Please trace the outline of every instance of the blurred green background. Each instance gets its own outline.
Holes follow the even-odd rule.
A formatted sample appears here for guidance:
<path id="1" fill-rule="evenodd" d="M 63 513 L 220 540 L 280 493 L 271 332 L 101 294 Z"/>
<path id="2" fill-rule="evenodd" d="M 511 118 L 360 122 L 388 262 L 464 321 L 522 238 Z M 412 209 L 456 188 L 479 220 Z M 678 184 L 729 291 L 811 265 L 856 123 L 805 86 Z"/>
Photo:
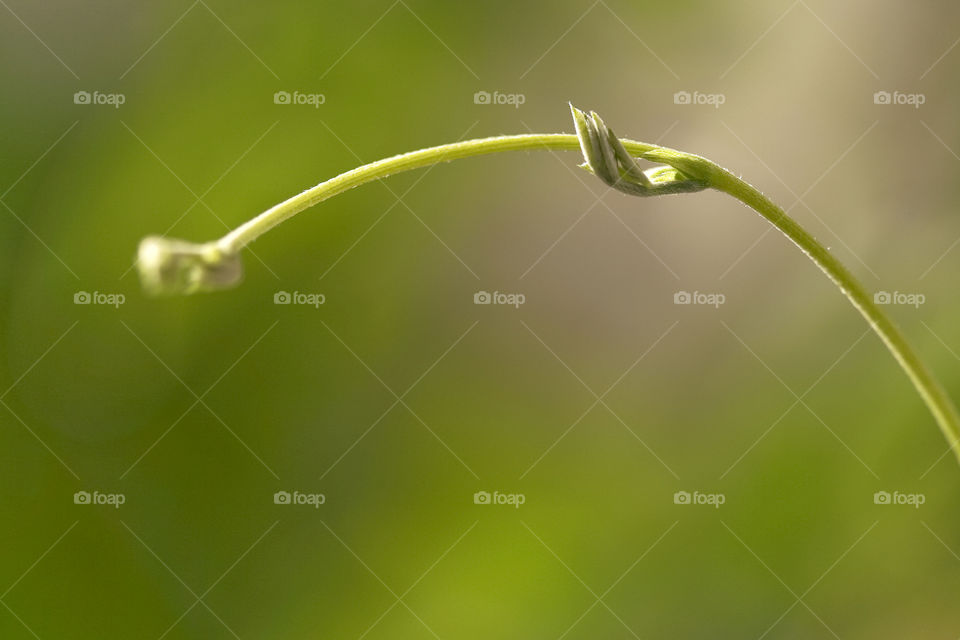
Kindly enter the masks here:
<path id="1" fill-rule="evenodd" d="M 577 154 L 520 153 L 466 160 L 364 186 L 302 214 L 255 243 L 242 287 L 220 294 L 148 300 L 130 269 L 139 239 L 151 233 L 207 241 L 292 194 L 366 161 L 463 137 L 572 130 L 566 101 L 598 111 L 619 134 L 700 153 L 740 173 L 788 209 L 874 290 L 923 296 L 923 304 L 887 307 L 954 397 L 960 398 L 958 269 L 960 6 L 951 2 L 872 1 L 598 2 L 285 1 L 262 6 L 211 0 L 154 3 L 3 0 L 0 15 L 2 149 L 0 156 L 0 400 L 0 638 L 660 638 L 956 638 L 960 633 L 960 473 L 930 415 L 879 340 L 813 265 L 750 210 L 717 193 L 643 200 L 612 193 L 576 167 Z M 524 294 L 522 307 L 473 304 L 479 291 Z M 273 304 L 277 292 L 323 293 L 322 306 Z M 723 294 L 722 306 L 674 304 L 678 292 Z M 322 506 L 274 504 L 281 491 L 324 495 Z M 474 493 L 523 494 L 523 505 L 475 504 Z M 722 506 L 675 503 L 676 492 L 722 496 Z M 477 92 L 524 96 L 521 106 L 475 102 Z M 320 105 L 275 103 L 276 92 L 324 96 Z M 923 498 L 922 506 L 874 503 L 881 491 Z M 74 504 L 76 492 L 122 497 L 124 504 Z M 101 294 L 90 304 L 74 304 L 80 292 Z M 123 305 L 96 304 L 119 293 Z"/>

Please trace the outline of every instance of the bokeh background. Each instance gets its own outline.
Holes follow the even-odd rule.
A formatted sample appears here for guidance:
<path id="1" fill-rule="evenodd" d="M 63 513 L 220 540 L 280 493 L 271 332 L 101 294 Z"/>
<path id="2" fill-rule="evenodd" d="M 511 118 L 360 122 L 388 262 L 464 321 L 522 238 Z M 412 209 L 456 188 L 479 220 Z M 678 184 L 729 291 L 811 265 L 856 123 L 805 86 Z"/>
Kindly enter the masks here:
<path id="1" fill-rule="evenodd" d="M 597 110 L 619 134 L 697 152 L 733 169 L 768 193 L 835 252 L 873 290 L 900 294 L 888 309 L 955 398 L 960 398 L 959 268 L 960 6 L 947 2 L 805 0 L 665 3 L 612 0 L 458 3 L 418 0 L 245 4 L 211 0 L 154 2 L 1 0 L 0 399 L 0 638 L 658 638 L 956 638 L 960 633 L 960 471 L 931 417 L 891 357 L 835 288 L 792 246 L 739 203 L 715 193 L 642 200 L 611 192 L 577 167 L 576 153 L 529 152 L 466 160 L 369 184 L 298 216 L 255 243 L 243 285 L 229 292 L 172 299 L 145 298 L 130 267 L 139 239 L 151 233 L 207 241 L 292 194 L 359 164 L 423 146 L 502 133 L 573 131 L 566 102 Z M 479 291 L 524 294 L 522 307 L 473 304 Z M 273 304 L 278 291 L 325 295 L 319 306 Z M 323 506 L 274 504 L 279 491 L 324 495 Z M 723 295 L 722 306 L 674 304 L 679 292 Z M 475 504 L 475 492 L 523 495 L 523 505 Z M 322 104 L 276 104 L 274 94 L 323 95 Z M 124 500 L 121 506 L 74 503 L 83 491 Z M 722 506 L 675 503 L 677 491 L 723 500 Z M 875 504 L 880 491 L 924 504 Z M 77 91 L 102 100 L 124 104 L 76 104 Z"/>

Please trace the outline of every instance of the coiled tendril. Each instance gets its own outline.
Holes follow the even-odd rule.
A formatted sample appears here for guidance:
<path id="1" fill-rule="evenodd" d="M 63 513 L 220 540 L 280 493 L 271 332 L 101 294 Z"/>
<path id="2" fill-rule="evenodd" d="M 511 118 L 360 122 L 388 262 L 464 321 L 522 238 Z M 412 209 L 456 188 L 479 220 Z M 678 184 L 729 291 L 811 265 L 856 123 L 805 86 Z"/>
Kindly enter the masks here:
<path id="1" fill-rule="evenodd" d="M 643 153 L 640 157 L 647 160 L 667 162 L 670 166 L 657 166 L 643 171 L 617 136 L 603 121 L 596 112 L 591 111 L 589 115 L 570 105 L 578 138 L 585 162 L 579 166 L 594 174 L 608 185 L 629 195 L 650 196 L 697 192 L 709 187 L 707 167 L 699 166 L 698 157 L 661 148 L 657 148 Z"/>

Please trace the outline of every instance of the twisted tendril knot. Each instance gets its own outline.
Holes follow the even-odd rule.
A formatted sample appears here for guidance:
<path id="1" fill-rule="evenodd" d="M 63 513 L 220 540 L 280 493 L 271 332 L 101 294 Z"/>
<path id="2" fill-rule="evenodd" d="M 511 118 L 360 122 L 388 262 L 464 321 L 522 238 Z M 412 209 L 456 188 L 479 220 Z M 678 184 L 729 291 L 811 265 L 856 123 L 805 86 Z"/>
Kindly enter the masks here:
<path id="1" fill-rule="evenodd" d="M 644 159 L 669 163 L 645 170 L 641 169 L 636 160 L 626 149 L 620 140 L 595 112 L 586 113 L 570 105 L 578 138 L 585 162 L 580 166 L 594 174 L 609 186 L 627 194 L 643 197 L 696 192 L 708 188 L 709 184 L 706 167 L 701 167 L 697 157 L 663 148 L 656 148 L 639 156 Z"/>

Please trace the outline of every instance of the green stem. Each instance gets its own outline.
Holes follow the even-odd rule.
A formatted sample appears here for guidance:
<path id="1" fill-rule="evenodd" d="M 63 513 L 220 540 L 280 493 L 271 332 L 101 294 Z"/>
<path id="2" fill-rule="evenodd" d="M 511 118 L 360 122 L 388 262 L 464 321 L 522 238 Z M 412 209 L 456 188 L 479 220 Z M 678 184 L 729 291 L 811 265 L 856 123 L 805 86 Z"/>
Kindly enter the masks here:
<path id="1" fill-rule="evenodd" d="M 955 406 L 937 380 L 913 350 L 899 329 L 874 302 L 871 295 L 849 270 L 818 241 L 757 189 L 726 170 L 722 170 L 711 183 L 712 187 L 736 198 L 763 216 L 797 246 L 828 276 L 860 313 L 883 342 L 909 378 L 929 409 L 956 456 L 960 461 L 960 419 Z"/>
<path id="2" fill-rule="evenodd" d="M 369 182 L 399 173 L 453 160 L 508 151 L 547 150 L 570 150 L 579 149 L 580 144 L 577 136 L 565 134 L 531 134 L 523 135 L 503 136 L 471 140 L 427 148 L 380 160 L 343 173 L 297 195 L 267 210 L 226 235 L 218 241 L 220 248 L 228 252 L 236 252 L 269 230 L 298 213 L 340 193 Z M 638 142 L 626 143 L 628 150 L 638 155 L 656 148 L 657 146 Z"/>
<path id="3" fill-rule="evenodd" d="M 144 286 L 157 293 L 185 293 L 234 286 L 242 277 L 238 252 L 261 235 L 300 212 L 342 192 L 391 175 L 458 159 L 507 151 L 548 150 L 582 150 L 587 161 L 585 167 L 612 186 L 636 195 L 654 195 L 713 188 L 733 196 L 760 214 L 792 241 L 831 279 L 866 320 L 904 370 L 930 410 L 958 459 L 960 461 L 960 418 L 953 403 L 889 318 L 876 306 L 865 288 L 825 247 L 757 189 L 706 158 L 655 145 L 624 139 L 618 141 L 630 156 L 668 163 L 669 167 L 659 167 L 640 174 L 632 158 L 625 158 L 614 136 L 594 113 L 589 121 L 574 108 L 579 134 L 535 134 L 491 137 L 426 148 L 370 163 L 339 175 L 274 206 L 214 242 L 199 245 L 165 238 L 147 238 L 141 243 L 139 264 Z"/>

